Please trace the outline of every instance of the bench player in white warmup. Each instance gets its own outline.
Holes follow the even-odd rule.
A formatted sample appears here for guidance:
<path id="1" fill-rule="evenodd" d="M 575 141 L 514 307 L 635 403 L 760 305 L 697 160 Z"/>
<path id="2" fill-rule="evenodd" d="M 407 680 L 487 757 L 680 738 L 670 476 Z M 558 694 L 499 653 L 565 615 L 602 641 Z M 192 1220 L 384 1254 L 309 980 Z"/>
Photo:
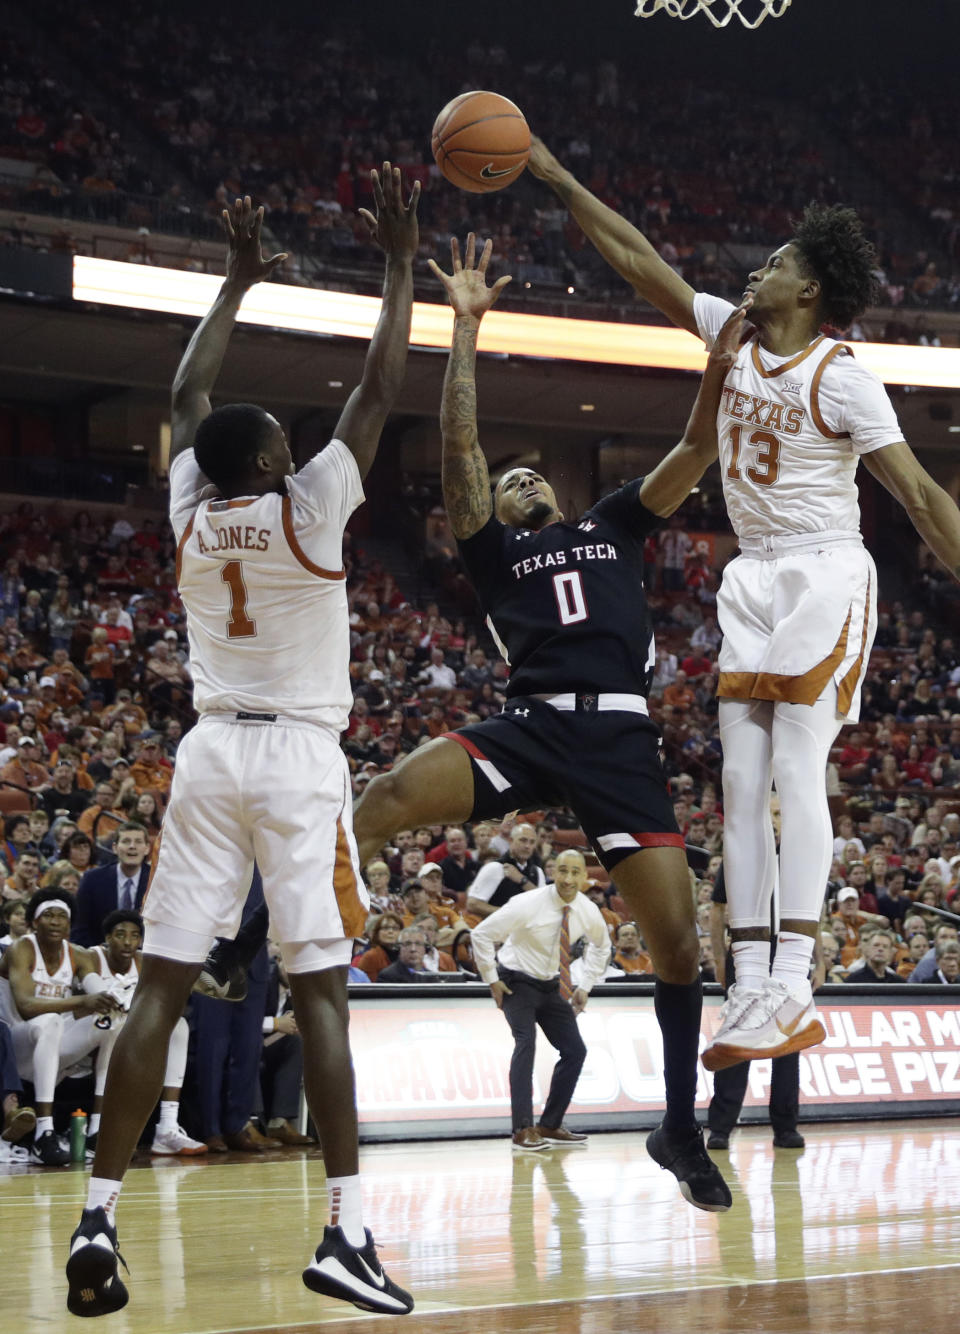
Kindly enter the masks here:
<path id="1" fill-rule="evenodd" d="M 198 723 L 181 744 L 154 878 L 143 909 L 145 932 L 141 978 L 110 1063 L 100 1135 L 86 1207 L 70 1245 L 68 1309 L 79 1315 L 100 1315 L 124 1306 L 129 1296 L 119 1277 L 114 1207 L 132 1151 L 160 1091 L 168 1041 L 216 935 L 235 935 L 255 858 L 261 871 L 274 934 L 282 950 L 303 1038 L 306 1095 L 324 1150 L 332 1222 L 302 1278 L 311 1289 L 373 1311 L 404 1315 L 414 1302 L 385 1275 L 362 1217 L 354 1080 L 348 1037 L 346 977 L 354 936 L 362 932 L 368 908 L 353 837 L 349 772 L 338 741 L 350 709 L 348 612 L 342 556 L 343 527 L 363 498 L 362 483 L 403 380 L 412 311 L 412 262 L 418 246 L 417 185 L 405 207 L 399 171 L 387 165 L 372 176 L 377 214 L 363 213 L 369 232 L 386 253 L 385 297 L 360 384 L 347 401 L 332 442 L 296 473 L 280 424 L 260 407 L 234 403 L 211 412 L 210 398 L 243 295 L 283 260 L 260 254 L 262 211 L 239 199 L 224 219 L 229 238 L 226 280 L 214 305 L 191 339 L 174 382 L 170 515 L 178 541 L 178 585 L 186 609 Z"/>
<path id="2" fill-rule="evenodd" d="M 104 942 L 90 949 L 96 974 L 103 980 L 104 988 L 118 1003 L 121 1012 L 109 1018 L 111 1040 L 99 1048 L 96 1066 L 94 1111 L 88 1127 L 87 1154 L 96 1148 L 101 1116 L 100 1107 L 114 1045 L 129 1012 L 140 976 L 143 924 L 140 915 L 132 910 L 118 909 L 107 915 L 103 923 Z M 193 1157 L 207 1153 L 206 1144 L 190 1137 L 179 1124 L 180 1097 L 186 1070 L 189 1040 L 189 1030 L 186 1018 L 180 1017 L 174 1027 L 170 1039 L 160 1100 L 160 1115 L 150 1150 L 152 1155 Z"/>
<path id="3" fill-rule="evenodd" d="M 870 304 L 875 256 L 852 209 L 810 205 L 790 240 L 748 277 L 753 329 L 725 383 L 718 419 L 720 466 L 726 504 L 742 553 L 726 567 L 717 602 L 721 630 L 719 716 L 723 748 L 724 862 L 737 983 L 730 991 L 720 1028 L 702 1057 L 708 1069 L 720 1069 L 745 1059 L 783 1055 L 823 1040 L 807 978 L 833 849 L 825 782 L 827 754 L 841 726 L 859 717 L 860 691 L 876 625 L 876 570 L 862 542 L 855 474 L 859 459 L 904 506 L 920 536 L 954 576 L 960 578 L 960 516 L 952 500 L 921 467 L 906 442 L 879 377 L 860 366 L 848 348 L 821 333 L 823 324 L 843 329 Z M 555 190 L 601 254 L 638 294 L 710 346 L 734 307 L 729 302 L 693 290 L 658 254 L 644 235 L 579 184 L 539 140 L 534 139 L 529 168 Z M 781 800 L 780 926 L 771 970 L 768 888 L 776 855 L 767 808 L 774 782 Z"/>
<path id="4" fill-rule="evenodd" d="M 0 1021 L 8 1023 L 19 1076 L 35 1084 L 37 1121 L 32 1160 L 45 1166 L 66 1166 L 70 1160 L 68 1144 L 54 1131 L 53 1110 L 55 1087 L 80 1061 L 112 1043 L 112 1032 L 105 1018 L 119 1014 L 120 1006 L 97 975 L 95 955 L 69 941 L 73 909 L 69 895 L 55 889 L 37 890 L 26 905 L 29 930 L 6 951 L 0 961 Z"/>

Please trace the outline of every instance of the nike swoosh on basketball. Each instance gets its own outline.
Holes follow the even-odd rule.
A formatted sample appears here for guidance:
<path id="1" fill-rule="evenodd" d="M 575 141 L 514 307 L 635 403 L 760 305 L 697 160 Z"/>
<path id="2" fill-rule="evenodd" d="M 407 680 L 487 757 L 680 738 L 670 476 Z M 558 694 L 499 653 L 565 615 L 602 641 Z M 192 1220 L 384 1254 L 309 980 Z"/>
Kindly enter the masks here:
<path id="1" fill-rule="evenodd" d="M 480 172 L 480 176 L 485 179 L 496 179 L 511 174 L 516 170 L 516 166 L 506 169 L 494 169 L 492 162 L 485 165 Z"/>
<path id="2" fill-rule="evenodd" d="M 385 1288 L 386 1278 L 382 1273 L 378 1275 L 373 1272 L 362 1257 L 358 1254 L 357 1258 L 375 1286 L 381 1289 Z"/>

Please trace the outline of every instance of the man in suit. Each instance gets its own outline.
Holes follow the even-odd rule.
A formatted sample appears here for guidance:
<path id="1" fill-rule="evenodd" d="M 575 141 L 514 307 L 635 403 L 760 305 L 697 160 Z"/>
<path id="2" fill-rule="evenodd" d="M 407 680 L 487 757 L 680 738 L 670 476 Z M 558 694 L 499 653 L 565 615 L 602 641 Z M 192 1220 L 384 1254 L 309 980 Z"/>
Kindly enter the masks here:
<path id="1" fill-rule="evenodd" d="M 266 944 L 262 943 L 248 965 L 245 997 L 233 1005 L 201 994 L 192 997 L 196 1051 L 197 1088 L 202 1134 L 210 1152 L 258 1153 L 282 1147 L 281 1139 L 261 1134 L 251 1120 L 257 1095 L 270 969 Z M 251 885 L 243 911 L 241 931 L 265 905 L 260 872 L 255 866 Z"/>
<path id="2" fill-rule="evenodd" d="M 71 938 L 74 943 L 89 949 L 102 941 L 102 922 L 108 914 L 118 909 L 140 911 L 149 879 L 149 868 L 146 864 L 149 847 L 146 830 L 139 823 L 129 822 L 120 826 L 115 845 L 117 864 L 91 869 L 84 874 L 77 892 Z"/>

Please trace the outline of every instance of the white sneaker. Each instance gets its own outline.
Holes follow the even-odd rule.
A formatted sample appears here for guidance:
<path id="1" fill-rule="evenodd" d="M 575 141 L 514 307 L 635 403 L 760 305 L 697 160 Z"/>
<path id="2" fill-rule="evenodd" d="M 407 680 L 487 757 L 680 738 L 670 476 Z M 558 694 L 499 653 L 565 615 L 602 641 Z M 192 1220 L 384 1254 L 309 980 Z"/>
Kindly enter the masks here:
<path id="1" fill-rule="evenodd" d="M 778 1057 L 816 1045 L 824 1040 L 827 1032 L 817 1017 L 810 984 L 806 982 L 792 990 L 782 980 L 769 978 L 760 991 L 731 988 L 730 997 L 736 1004 L 724 1019 L 713 1041 L 704 1051 L 702 1057 L 705 1068 L 711 1071 L 720 1070 L 746 1060 Z"/>
<path id="2" fill-rule="evenodd" d="M 158 1125 L 151 1148 L 151 1154 L 169 1156 L 173 1155 L 186 1156 L 196 1156 L 208 1153 L 207 1145 L 190 1137 L 178 1124 L 177 1125 L 171 1129 L 161 1131 Z"/>

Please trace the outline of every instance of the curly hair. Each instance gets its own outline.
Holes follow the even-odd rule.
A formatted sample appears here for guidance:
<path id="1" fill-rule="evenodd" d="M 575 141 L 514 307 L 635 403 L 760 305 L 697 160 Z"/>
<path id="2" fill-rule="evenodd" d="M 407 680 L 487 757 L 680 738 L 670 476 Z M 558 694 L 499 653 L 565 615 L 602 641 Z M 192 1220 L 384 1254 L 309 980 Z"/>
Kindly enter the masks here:
<path id="1" fill-rule="evenodd" d="M 876 280 L 874 275 L 877 259 L 873 245 L 864 234 L 862 223 L 854 210 L 838 205 L 828 206 L 812 203 L 807 206 L 791 240 L 799 252 L 802 270 L 821 281 L 821 299 L 823 320 L 843 330 L 872 303 L 876 293 Z"/>

